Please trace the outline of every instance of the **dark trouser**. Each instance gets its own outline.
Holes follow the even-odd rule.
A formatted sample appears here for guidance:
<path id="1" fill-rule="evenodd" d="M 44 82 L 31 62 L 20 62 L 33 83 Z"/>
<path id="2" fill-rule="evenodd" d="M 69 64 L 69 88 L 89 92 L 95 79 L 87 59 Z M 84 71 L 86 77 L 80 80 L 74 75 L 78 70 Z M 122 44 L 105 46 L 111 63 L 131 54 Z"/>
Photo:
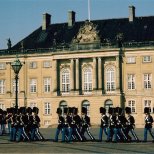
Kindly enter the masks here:
<path id="1" fill-rule="evenodd" d="M 147 141 L 147 136 L 148 130 L 150 134 L 154 141 L 154 136 L 152 132 L 152 128 L 144 128 L 144 141 Z"/>
<path id="2" fill-rule="evenodd" d="M 107 137 L 107 127 L 102 127 L 104 128 L 100 127 L 99 136 L 99 140 L 102 141 L 103 131 Z"/>
<path id="3" fill-rule="evenodd" d="M 95 140 L 95 139 L 89 130 L 89 127 L 84 125 L 83 125 L 81 129 L 81 135 L 83 139 L 86 139 L 84 135 L 85 133 L 86 131 L 91 140 Z"/>

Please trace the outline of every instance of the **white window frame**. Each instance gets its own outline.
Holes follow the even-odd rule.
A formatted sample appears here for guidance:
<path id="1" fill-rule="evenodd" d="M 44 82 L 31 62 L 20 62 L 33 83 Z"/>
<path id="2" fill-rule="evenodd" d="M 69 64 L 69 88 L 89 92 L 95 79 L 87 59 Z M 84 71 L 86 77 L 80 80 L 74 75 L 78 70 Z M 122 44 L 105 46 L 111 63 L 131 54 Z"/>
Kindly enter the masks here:
<path id="1" fill-rule="evenodd" d="M 44 77 L 43 81 L 44 83 L 44 93 L 48 93 L 51 92 L 51 78 L 49 77 Z"/>
<path id="2" fill-rule="evenodd" d="M 63 101 L 59 104 L 60 109 L 61 107 L 62 113 L 61 115 L 63 116 L 64 114 L 64 108 L 68 107 L 67 104 L 67 102 Z"/>
<path id="3" fill-rule="evenodd" d="M 36 69 L 37 67 L 37 62 L 30 62 L 29 64 L 29 68 L 32 69 Z"/>
<path id="4" fill-rule="evenodd" d="M 151 89 L 152 87 L 152 74 L 150 73 L 146 73 L 143 75 L 144 83 L 144 89 Z"/>
<path id="5" fill-rule="evenodd" d="M 52 67 L 51 62 L 52 61 L 44 61 L 43 64 L 44 69 L 45 68 L 49 68 Z"/>
<path id="6" fill-rule="evenodd" d="M 6 69 L 6 64 L 4 63 L 0 63 L 0 70 L 2 70 Z"/>
<path id="7" fill-rule="evenodd" d="M 0 109 L 5 110 L 6 108 L 5 109 L 5 104 L 1 102 L 0 103 Z"/>
<path id="8" fill-rule="evenodd" d="M 36 93 L 37 91 L 37 79 L 33 79 L 35 78 L 31 79 L 30 80 L 30 93 Z"/>
<path id="9" fill-rule="evenodd" d="M 63 69 L 62 68 L 61 75 L 61 80 L 62 94 L 69 94 L 70 90 L 70 70 L 67 68 Z"/>
<path id="10" fill-rule="evenodd" d="M 144 99 L 144 105 L 142 106 L 144 106 L 143 110 L 145 107 L 149 107 L 150 109 L 150 113 L 153 113 L 153 107 L 152 100 L 150 99 Z"/>
<path id="11" fill-rule="evenodd" d="M 150 56 L 143 56 L 143 63 L 148 63 L 152 61 L 152 57 Z"/>
<path id="12" fill-rule="evenodd" d="M 112 67 L 108 67 L 106 70 L 106 91 L 109 92 L 114 92 L 116 89 L 116 83 L 115 78 L 116 80 L 115 73 L 115 69 Z"/>
<path id="13" fill-rule="evenodd" d="M 93 87 L 92 80 L 92 68 L 91 67 L 87 67 L 83 69 L 83 86 L 84 94 L 91 94 L 92 92 Z"/>
<path id="14" fill-rule="evenodd" d="M 131 114 L 136 113 L 136 101 L 131 99 L 132 100 L 128 100 L 128 107 L 132 108 L 131 109 L 131 113 L 133 113 Z"/>
<path id="15" fill-rule="evenodd" d="M 4 94 L 5 92 L 5 80 L 4 79 L 0 79 L 0 94 Z"/>
<path id="16" fill-rule="evenodd" d="M 135 74 L 128 74 L 127 77 L 127 81 L 128 87 L 127 85 L 128 90 L 135 90 Z"/>
<path id="17" fill-rule="evenodd" d="M 136 62 L 136 57 L 130 56 L 131 57 L 127 57 L 127 63 L 130 64 L 135 64 Z"/>
<path id="18" fill-rule="evenodd" d="M 82 103 L 82 107 L 85 107 L 87 110 L 87 116 L 90 116 L 90 102 L 89 101 L 85 101 Z"/>
<path id="19" fill-rule="evenodd" d="M 16 80 L 14 78 L 12 81 L 12 91 L 15 95 L 16 89 Z M 19 94 L 19 80 L 17 80 L 17 88 Z"/>
<path id="20" fill-rule="evenodd" d="M 45 102 L 44 105 L 44 114 L 47 115 L 51 115 L 51 103 L 49 102 Z"/>

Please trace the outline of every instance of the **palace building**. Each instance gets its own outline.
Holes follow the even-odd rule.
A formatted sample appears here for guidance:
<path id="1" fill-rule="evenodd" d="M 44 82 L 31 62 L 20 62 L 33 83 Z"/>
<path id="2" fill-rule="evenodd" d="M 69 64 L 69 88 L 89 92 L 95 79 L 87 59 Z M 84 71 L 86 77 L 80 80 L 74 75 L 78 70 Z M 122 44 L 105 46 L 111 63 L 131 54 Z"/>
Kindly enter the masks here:
<path id="1" fill-rule="evenodd" d="M 57 124 L 57 118 L 56 109 L 59 107 L 63 108 L 68 107 L 78 107 L 79 115 L 81 115 L 81 109 L 84 105 L 88 110 L 88 115 L 90 116 L 92 125 L 100 125 L 100 117 L 99 108 L 104 106 L 107 110 L 111 106 L 116 107 L 118 106 L 124 108 L 127 106 L 131 107 L 132 113 L 136 121 L 136 127 L 143 127 L 144 123 L 144 107 L 151 107 L 151 115 L 154 116 L 153 112 L 154 102 L 154 21 L 154 16 L 140 17 L 135 16 L 135 6 L 129 6 L 129 17 L 125 18 L 85 21 L 76 21 L 75 11 L 68 11 L 68 22 L 53 24 L 51 21 L 51 14 L 43 14 L 43 22 L 41 26 L 14 46 L 8 45 L 8 49 L 0 50 L 0 108 L 5 109 L 15 105 L 15 84 L 14 73 L 9 63 L 14 61 L 17 54 L 20 61 L 24 63 L 19 73 L 18 92 L 18 98 L 19 106 L 31 106 L 29 107 L 37 106 L 39 109 L 39 115 L 41 118 L 41 126 L 44 127 L 52 126 Z"/>

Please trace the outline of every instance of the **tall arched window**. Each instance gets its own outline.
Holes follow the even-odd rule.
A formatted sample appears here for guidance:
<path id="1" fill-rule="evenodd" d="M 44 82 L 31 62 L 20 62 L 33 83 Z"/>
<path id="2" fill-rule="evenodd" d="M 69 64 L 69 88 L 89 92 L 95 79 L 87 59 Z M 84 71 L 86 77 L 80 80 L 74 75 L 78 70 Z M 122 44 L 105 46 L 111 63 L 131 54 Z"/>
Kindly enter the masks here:
<path id="1" fill-rule="evenodd" d="M 106 100 L 104 104 L 104 108 L 106 109 L 106 113 L 108 113 L 109 107 L 113 107 L 113 103 L 112 100 Z"/>
<path id="2" fill-rule="evenodd" d="M 82 103 L 82 107 L 88 108 L 87 109 L 87 114 L 89 117 L 90 113 L 90 105 L 89 101 L 85 100 L 87 101 L 85 101 Z"/>
<path id="3" fill-rule="evenodd" d="M 85 93 L 93 91 L 92 90 L 92 68 L 90 67 L 86 67 L 85 69 L 84 67 L 83 74 L 83 88 Z"/>
<path id="4" fill-rule="evenodd" d="M 106 71 L 106 90 L 109 91 L 115 91 L 115 71 L 113 67 L 109 67 L 111 68 L 107 68 Z"/>
<path id="5" fill-rule="evenodd" d="M 63 101 L 61 102 L 60 102 L 59 106 L 62 110 L 62 115 L 64 115 L 64 108 L 68 107 L 67 106 L 67 102 Z"/>
<path id="6" fill-rule="evenodd" d="M 70 70 L 66 68 L 67 69 L 63 69 L 62 72 L 61 80 L 62 86 L 62 93 L 68 93 L 70 90 Z"/>

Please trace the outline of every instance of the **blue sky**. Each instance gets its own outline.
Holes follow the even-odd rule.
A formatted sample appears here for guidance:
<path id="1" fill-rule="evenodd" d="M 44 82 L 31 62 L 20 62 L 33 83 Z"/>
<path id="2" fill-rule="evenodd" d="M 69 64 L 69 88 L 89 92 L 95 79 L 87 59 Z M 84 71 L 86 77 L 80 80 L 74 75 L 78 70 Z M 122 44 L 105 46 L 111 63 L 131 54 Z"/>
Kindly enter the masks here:
<path id="1" fill-rule="evenodd" d="M 14 45 L 42 25 L 42 14 L 47 12 L 52 15 L 51 23 L 56 23 L 67 22 L 67 13 L 70 9 L 76 12 L 76 21 L 82 21 L 88 19 L 88 0 L 0 0 L 0 49 L 4 49 L 7 48 L 7 39 L 10 38 L 12 42 L 12 45 Z M 100 19 L 117 18 L 128 17 L 128 6 L 133 5 L 136 7 L 136 16 L 149 16 L 154 15 L 154 0 L 90 0 L 91 8 L 91 20 Z"/>

